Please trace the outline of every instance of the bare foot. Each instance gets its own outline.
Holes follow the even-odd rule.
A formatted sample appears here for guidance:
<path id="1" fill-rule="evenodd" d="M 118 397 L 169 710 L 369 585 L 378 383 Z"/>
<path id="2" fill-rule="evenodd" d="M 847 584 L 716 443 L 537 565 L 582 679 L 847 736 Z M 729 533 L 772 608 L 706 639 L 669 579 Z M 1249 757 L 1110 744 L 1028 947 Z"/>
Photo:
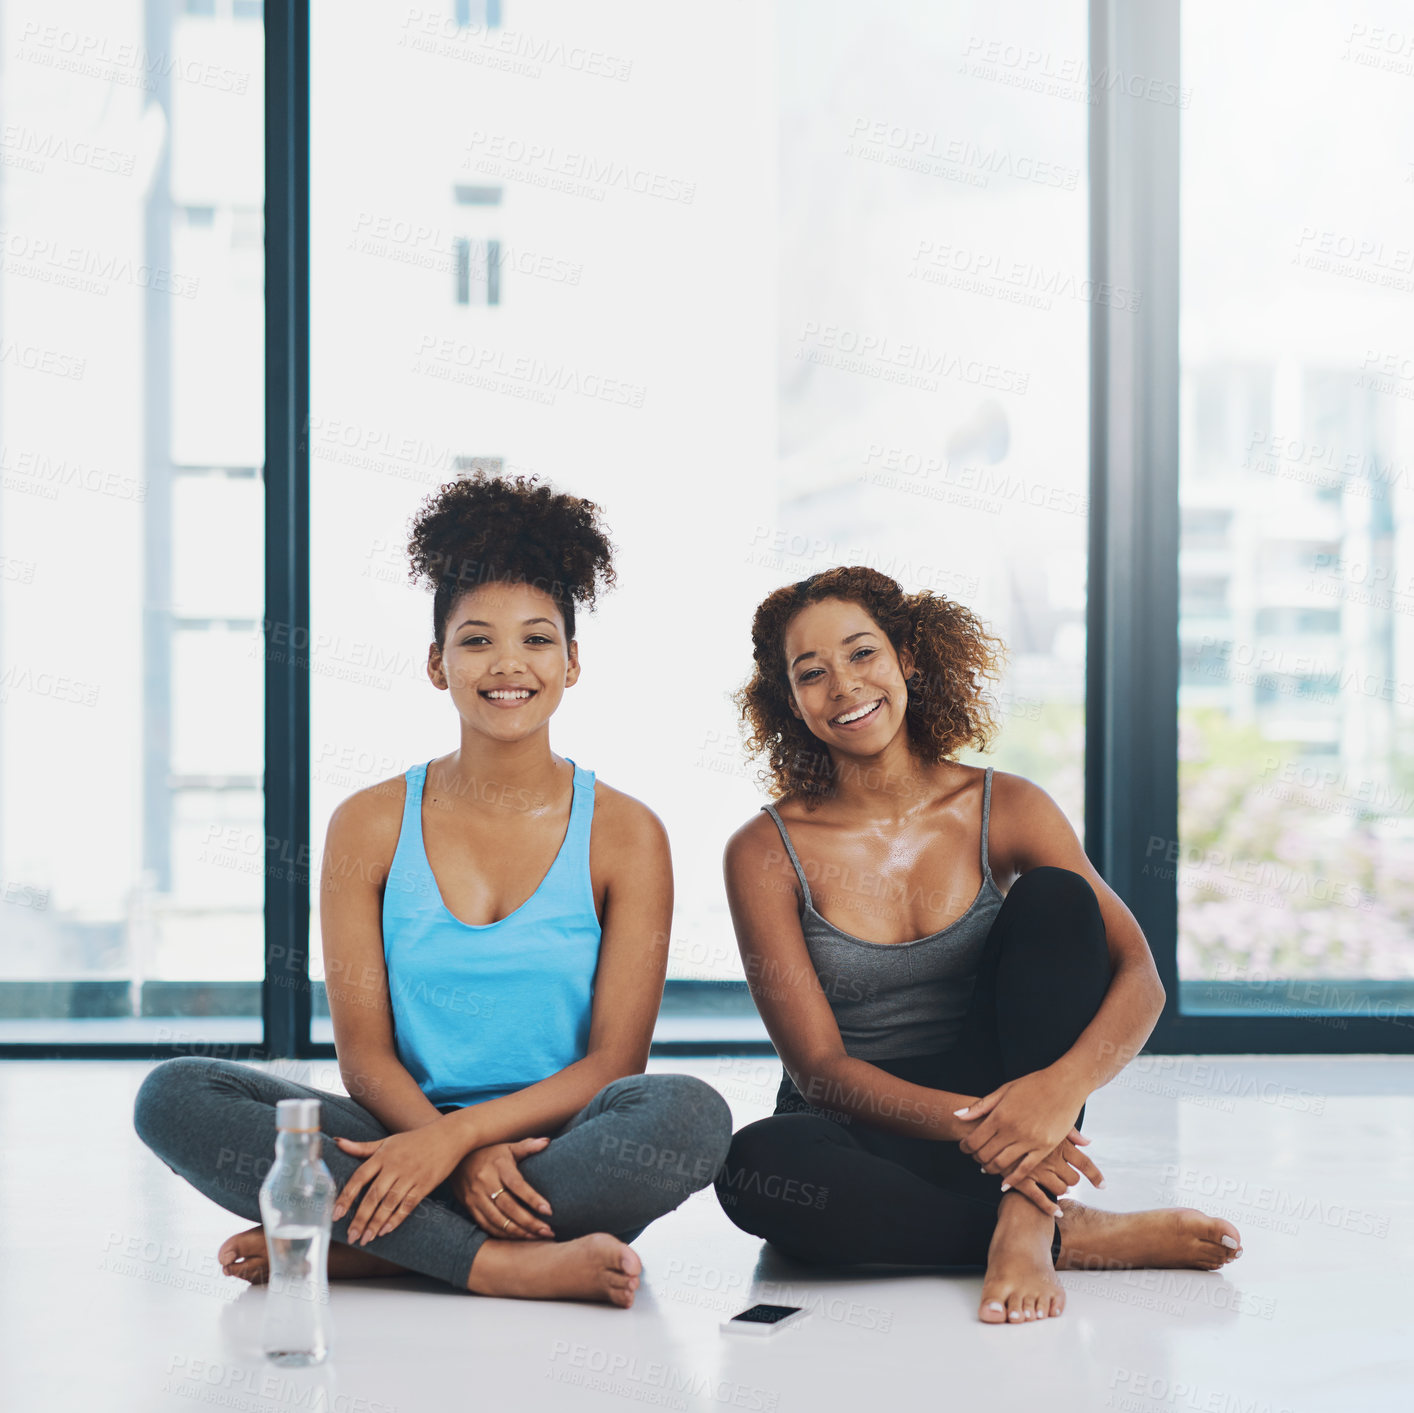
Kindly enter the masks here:
<path id="1" fill-rule="evenodd" d="M 226 1239 L 217 1254 L 224 1274 L 244 1279 L 253 1284 L 268 1283 L 270 1271 L 268 1252 L 263 1226 L 258 1225 Z M 407 1273 L 406 1268 L 362 1250 L 331 1239 L 328 1258 L 328 1274 L 331 1279 L 352 1278 Z"/>
<path id="2" fill-rule="evenodd" d="M 1066 1202 L 1060 1225 L 1062 1243 L 1057 1270 L 1087 1270 L 1147 1267 L 1216 1270 L 1242 1254 L 1241 1239 L 1235 1226 L 1222 1218 L 1211 1217 L 1193 1208 L 1173 1208 L 1124 1213 L 1110 1213 L 1088 1208 L 1075 1201 Z"/>
<path id="3" fill-rule="evenodd" d="M 629 1245 L 606 1233 L 596 1233 L 565 1242 L 486 1239 L 475 1255 L 468 1280 L 468 1289 L 479 1294 L 519 1298 L 602 1300 L 626 1308 L 632 1305 L 642 1269 L 641 1260 Z"/>
<path id="4" fill-rule="evenodd" d="M 987 1323 L 1020 1323 L 1060 1315 L 1065 1305 L 1065 1291 L 1056 1278 L 1050 1252 L 1056 1222 L 1037 1209 L 1026 1197 L 1014 1192 L 1003 1196 L 990 1247 L 978 1318 Z"/>

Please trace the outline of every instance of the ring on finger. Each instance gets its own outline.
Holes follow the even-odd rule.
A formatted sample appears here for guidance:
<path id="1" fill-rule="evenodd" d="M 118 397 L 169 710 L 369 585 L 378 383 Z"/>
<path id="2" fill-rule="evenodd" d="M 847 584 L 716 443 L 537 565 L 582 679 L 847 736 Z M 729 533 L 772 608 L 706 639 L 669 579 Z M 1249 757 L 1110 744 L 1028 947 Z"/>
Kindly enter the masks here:
<path id="1" fill-rule="evenodd" d="M 505 1191 L 504 1187 L 499 1188 L 491 1195 L 490 1200 L 494 1203 L 500 1194 Z"/>
<path id="2" fill-rule="evenodd" d="M 509 1228 L 511 1222 L 511 1218 L 508 1215 L 503 1222 L 503 1230 Z"/>

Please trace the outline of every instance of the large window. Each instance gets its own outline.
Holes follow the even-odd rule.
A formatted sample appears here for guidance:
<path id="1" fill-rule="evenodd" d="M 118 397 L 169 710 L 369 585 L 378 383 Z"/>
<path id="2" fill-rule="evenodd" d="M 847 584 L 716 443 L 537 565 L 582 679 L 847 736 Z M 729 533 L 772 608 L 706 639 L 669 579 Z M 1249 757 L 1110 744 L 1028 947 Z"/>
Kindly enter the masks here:
<path id="1" fill-rule="evenodd" d="M 722 842 L 766 798 L 729 698 L 748 672 L 751 610 L 769 590 L 835 563 L 865 563 L 971 606 L 1006 643 L 999 742 L 985 758 L 1049 789 L 1147 931 L 1170 994 L 1156 1048 L 1409 1049 L 1414 1031 L 1414 614 L 1414 264 L 1404 232 L 1410 169 L 1399 137 L 1412 59 L 1408 25 L 1390 0 L 1348 18 L 1316 4 L 888 3 L 738 0 L 705 16 L 642 0 L 613 6 L 450 0 L 399 10 L 367 0 L 247 0 L 94 0 L 0 3 L 0 963 L 0 1046 L 327 1047 L 317 888 L 326 823 L 340 799 L 456 746 L 456 719 L 425 676 L 431 599 L 407 582 L 407 527 L 426 495 L 475 467 L 534 472 L 601 503 L 619 548 L 620 584 L 579 627 L 584 674 L 555 722 L 554 746 L 654 807 L 669 828 L 678 878 L 662 1041 L 759 1043 L 720 883 Z"/>
<path id="2" fill-rule="evenodd" d="M 1413 45 L 1406 8 L 1374 2 L 1356 12 L 1270 0 L 1240 6 L 1185 0 L 1182 13 L 1184 83 L 1195 97 L 1182 116 L 1180 496 L 1182 505 L 1178 970 L 1185 1013 L 1307 1014 L 1326 1027 L 1414 1010 L 1414 470 L 1414 251 L 1408 219 L 1410 170 L 1406 133 Z"/>
<path id="3" fill-rule="evenodd" d="M 865 563 L 974 607 L 1006 641 L 1012 656 L 999 690 L 1004 722 L 996 764 L 1038 778 L 1081 825 L 1086 501 L 1086 107 L 1082 93 L 1045 94 L 1015 83 L 1023 42 L 1082 57 L 1086 23 L 1082 4 L 981 5 L 797 3 L 731 7 L 732 23 L 650 3 L 572 10 L 518 0 L 497 28 L 438 12 L 364 7 L 358 24 L 333 0 L 312 7 L 312 140 L 313 840 L 320 845 L 331 809 L 350 792 L 457 746 L 457 718 L 425 676 L 431 597 L 407 585 L 406 526 L 423 495 L 482 461 L 536 473 L 602 503 L 620 551 L 620 584 L 579 627 L 584 674 L 555 721 L 553 744 L 658 811 L 673 842 L 677 899 L 663 1035 L 763 1035 L 747 999 L 737 1017 L 705 1012 L 721 991 L 679 984 L 742 979 L 720 877 L 723 842 L 766 798 L 744 756 L 729 694 L 750 670 L 750 614 L 770 589 L 837 563 Z M 417 112 L 416 140 L 388 118 Z M 385 101 L 366 102 L 370 73 Z"/>
<path id="4" fill-rule="evenodd" d="M 4 77 L 0 91 L 0 745 L 0 1042 L 259 1040 L 263 952 L 262 690 L 263 40 L 258 6 L 10 1 L 0 6 Z"/>

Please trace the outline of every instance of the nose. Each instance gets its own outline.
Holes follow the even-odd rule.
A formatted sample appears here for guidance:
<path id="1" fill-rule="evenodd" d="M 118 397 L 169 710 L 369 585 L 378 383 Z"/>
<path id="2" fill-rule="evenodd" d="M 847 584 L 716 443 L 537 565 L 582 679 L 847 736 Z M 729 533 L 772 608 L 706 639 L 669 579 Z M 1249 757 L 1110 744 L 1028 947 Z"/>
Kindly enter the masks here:
<path id="1" fill-rule="evenodd" d="M 525 661 L 510 650 L 504 650 L 492 664 L 490 670 L 492 674 L 505 675 L 525 671 Z"/>

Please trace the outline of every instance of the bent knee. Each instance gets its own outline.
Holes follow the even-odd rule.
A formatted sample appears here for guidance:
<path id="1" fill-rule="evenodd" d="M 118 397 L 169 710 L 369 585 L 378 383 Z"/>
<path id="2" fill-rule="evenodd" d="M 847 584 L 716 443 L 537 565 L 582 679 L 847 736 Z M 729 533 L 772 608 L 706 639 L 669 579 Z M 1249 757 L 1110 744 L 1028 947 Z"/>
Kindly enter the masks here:
<path id="1" fill-rule="evenodd" d="M 734 1135 L 726 1159 L 714 1183 L 720 1206 L 737 1227 L 774 1241 L 782 1229 L 794 1230 L 811 1209 L 821 1208 L 827 1188 L 820 1182 L 819 1144 L 832 1145 L 840 1139 L 825 1130 L 838 1127 L 811 1115 L 770 1116 L 747 1125 Z"/>
<path id="2" fill-rule="evenodd" d="M 173 1119 L 188 1113 L 195 1093 L 209 1083 L 213 1066 L 221 1063 L 208 1057 L 196 1056 L 178 1056 L 160 1062 L 145 1076 L 134 1097 L 133 1114 L 134 1127 L 140 1138 L 150 1147 L 156 1148 Z"/>
<path id="3" fill-rule="evenodd" d="M 1089 880 L 1076 871 L 1056 866 L 1044 865 L 1027 870 L 1013 882 L 1006 896 L 1008 902 L 1018 901 L 1043 909 L 1050 915 L 1057 909 L 1074 910 L 1086 916 L 1100 917 L 1098 898 Z"/>
<path id="4" fill-rule="evenodd" d="M 807 1116 L 769 1116 L 746 1125 L 732 1136 L 722 1169 L 716 1180 L 719 1196 L 725 1188 L 739 1195 L 764 1191 L 764 1179 L 798 1175 L 810 1166 L 802 1147 L 818 1136 L 812 1131 L 815 1124 L 828 1121 L 814 1120 Z M 792 1122 L 798 1118 L 805 1123 Z"/>
<path id="5" fill-rule="evenodd" d="M 691 1159 L 691 1171 L 701 1175 L 703 1184 L 709 1182 L 725 1160 L 731 1140 L 732 1116 L 728 1102 L 711 1084 L 686 1074 L 636 1074 L 615 1079 L 604 1091 L 610 1108 L 635 1112 L 643 1141 L 665 1155 L 675 1151 L 681 1159 Z"/>
<path id="6" fill-rule="evenodd" d="M 705 1168 L 708 1182 L 725 1161 L 732 1138 L 732 1114 L 726 1099 L 711 1085 L 694 1076 L 675 1073 L 635 1076 L 642 1081 L 640 1091 L 652 1104 L 657 1120 L 656 1126 L 663 1137 L 684 1149 L 690 1149 L 699 1166 Z"/>

